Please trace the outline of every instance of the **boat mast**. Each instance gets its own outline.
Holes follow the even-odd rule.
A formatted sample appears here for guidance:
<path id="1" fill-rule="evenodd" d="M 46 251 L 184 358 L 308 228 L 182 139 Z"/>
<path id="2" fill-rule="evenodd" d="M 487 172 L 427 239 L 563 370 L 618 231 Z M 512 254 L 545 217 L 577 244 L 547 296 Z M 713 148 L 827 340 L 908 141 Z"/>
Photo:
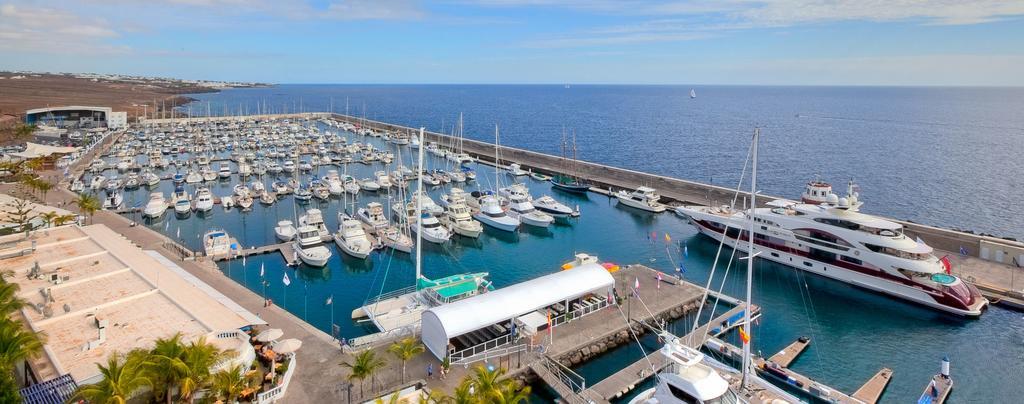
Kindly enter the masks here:
<path id="1" fill-rule="evenodd" d="M 747 269 L 746 284 L 746 307 L 744 311 L 744 330 L 749 336 L 752 331 L 751 326 L 752 275 L 753 271 L 753 264 L 755 256 L 754 251 L 754 220 L 753 216 L 756 206 L 756 192 L 757 158 L 758 150 L 759 128 L 755 128 L 752 145 L 752 169 L 750 195 L 751 204 L 748 213 L 748 218 L 749 224 L 747 237 L 748 237 Z M 751 357 L 750 337 L 743 339 L 742 384 L 744 388 L 748 387 Z"/>
<path id="2" fill-rule="evenodd" d="M 422 188 L 423 178 L 424 147 L 421 146 L 418 150 L 417 185 L 417 192 L 418 192 L 415 212 L 417 220 L 416 253 L 416 276 L 415 280 L 417 285 L 421 277 L 422 255 L 421 256 L 422 242 L 422 219 L 421 215 L 422 207 L 422 199 L 424 195 Z M 422 146 L 424 138 L 424 132 L 425 128 L 421 127 L 419 131 L 419 140 Z"/>

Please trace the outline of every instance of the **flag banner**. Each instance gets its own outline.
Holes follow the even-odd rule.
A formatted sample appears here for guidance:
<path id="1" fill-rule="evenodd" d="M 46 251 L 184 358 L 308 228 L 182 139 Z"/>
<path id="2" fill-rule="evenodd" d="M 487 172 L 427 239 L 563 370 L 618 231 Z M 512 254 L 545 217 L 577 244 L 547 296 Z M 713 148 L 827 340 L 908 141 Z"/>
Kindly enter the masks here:
<path id="1" fill-rule="evenodd" d="M 325 305 L 331 305 L 333 302 L 333 294 L 326 299 Z"/>
<path id="2" fill-rule="evenodd" d="M 750 340 L 750 335 L 746 332 L 742 326 L 740 326 L 738 330 L 739 330 L 740 337 L 744 344 L 749 344 Z"/>
<path id="3" fill-rule="evenodd" d="M 684 258 L 688 258 L 688 246 L 685 244 L 684 243 L 683 250 L 683 254 Z"/>
<path id="4" fill-rule="evenodd" d="M 657 280 L 658 282 L 656 287 L 658 288 L 656 289 L 660 289 L 660 286 L 662 282 L 662 274 L 659 270 L 659 272 L 657 272 Z"/>
<path id="5" fill-rule="evenodd" d="M 261 263 L 260 272 L 260 277 L 264 277 L 265 273 L 265 264 L 263 263 Z"/>
<path id="6" fill-rule="evenodd" d="M 670 243 L 671 242 L 671 238 L 669 234 L 667 233 L 665 233 L 664 238 L 666 243 Z"/>
<path id="7" fill-rule="evenodd" d="M 968 251 L 965 247 L 961 246 L 960 245 L 959 250 L 960 254 L 965 256 L 970 254 L 968 252 Z"/>
<path id="8" fill-rule="evenodd" d="M 635 297 L 639 298 L 639 289 L 640 285 L 639 282 L 639 278 L 635 278 L 634 286 L 633 289 L 633 293 Z"/>
<path id="9" fill-rule="evenodd" d="M 282 281 L 285 286 L 289 286 L 291 282 L 290 278 L 288 276 L 286 272 L 283 277 Z"/>

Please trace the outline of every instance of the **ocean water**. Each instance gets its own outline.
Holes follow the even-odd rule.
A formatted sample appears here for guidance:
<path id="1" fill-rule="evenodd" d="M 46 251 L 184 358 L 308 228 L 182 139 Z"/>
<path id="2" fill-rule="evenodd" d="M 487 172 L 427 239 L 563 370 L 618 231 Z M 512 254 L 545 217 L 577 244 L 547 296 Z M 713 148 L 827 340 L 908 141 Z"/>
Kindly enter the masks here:
<path id="1" fill-rule="evenodd" d="M 980 320 L 963 320 L 767 262 L 756 263 L 754 301 L 764 308 L 764 316 L 753 332 L 754 349 L 769 355 L 801 336 L 812 337 L 811 347 L 791 366 L 798 371 L 849 393 L 884 366 L 896 373 L 882 401 L 895 403 L 914 401 L 947 354 L 952 360 L 956 385 L 951 402 L 1007 402 L 1024 395 L 1024 385 L 1007 381 L 1024 378 L 1024 319 L 1020 313 L 993 307 Z M 552 272 L 579 250 L 616 263 L 641 263 L 669 272 L 673 261 L 682 262 L 689 280 L 702 283 L 707 279 L 717 245 L 671 214 L 654 215 L 618 206 L 614 200 L 595 194 L 581 196 L 559 193 L 543 183 L 525 179 L 535 197 L 547 194 L 581 210 L 583 217 L 558 224 L 545 231 L 526 228 L 515 234 L 488 231 L 476 242 L 457 239 L 443 246 L 425 245 L 424 273 L 431 278 L 461 272 L 488 271 L 497 288 Z M 333 320 L 346 338 L 373 331 L 351 320 L 351 311 L 372 295 L 412 284 L 414 269 L 410 256 L 377 251 L 366 261 L 349 259 L 333 246 L 334 256 L 326 269 L 287 269 L 279 255 L 266 255 L 220 264 L 225 274 L 326 332 Z M 340 200 L 294 207 L 289 197 L 270 207 L 255 204 L 252 212 L 225 211 L 218 206 L 211 215 L 176 219 L 170 211 L 160 220 L 146 224 L 198 250 L 202 233 L 211 228 L 224 228 L 247 247 L 273 242 L 273 223 L 310 207 L 323 209 L 330 229 L 337 229 L 336 212 L 343 207 Z M 602 157 L 589 159 L 629 167 L 664 167 L 692 164 L 697 155 L 710 162 L 711 156 L 682 148 L 678 157 L 673 150 L 642 141 L 624 131 L 607 131 L 622 123 L 596 124 L 605 111 L 576 114 L 577 136 L 582 140 L 581 123 L 610 132 L 605 138 L 580 141 L 582 158 L 601 150 Z M 721 132 L 731 140 L 727 148 L 717 144 L 721 162 L 712 167 L 715 183 L 731 181 L 730 172 L 739 171 L 749 142 L 746 124 L 735 121 L 736 131 Z M 591 385 L 641 356 L 641 348 L 633 344 L 619 348 L 577 369 Z M 234 100 L 247 99 L 237 93 L 265 93 L 250 99 L 292 100 L 281 91 L 298 91 L 307 110 L 319 86 L 284 86 L 268 89 L 230 91 L 212 95 Z M 444 91 L 474 93 L 476 85 L 464 90 L 430 86 L 406 88 L 338 87 L 380 92 L 396 103 L 419 104 L 401 94 Z M 785 172 L 794 190 L 777 192 L 765 187 L 767 193 L 796 194 L 805 179 L 797 167 L 769 169 L 771 157 L 765 157 L 761 178 L 770 177 L 765 171 Z M 470 190 L 512 181 L 511 176 L 495 176 L 490 166 L 478 165 L 479 182 L 464 186 Z M 742 294 L 742 263 L 735 261 L 723 285 L 727 294 Z M 528 147 L 516 141 L 549 144 L 525 135 L 502 122 L 503 144 Z M 507 95 L 500 101 L 543 114 L 543 103 L 529 103 Z M 380 167 L 351 164 L 348 172 L 361 179 Z M 485 141 L 490 122 L 471 124 L 469 109 L 466 125 Z M 129 192 L 125 202 L 133 206 L 145 203 L 147 190 Z M 498 94 L 528 93 L 542 87 L 510 88 L 496 86 Z M 1021 181 L 1004 174 L 987 179 L 976 173 L 973 182 Z M 211 187 L 216 195 L 228 195 L 234 182 L 218 182 Z M 357 205 L 386 200 L 387 196 L 360 194 Z M 1020 215 L 1005 214 L 994 224 L 1020 220 Z M 962 219 L 979 224 L 987 217 L 976 213 Z M 344 96 L 335 96 L 335 109 L 344 113 Z M 377 116 L 373 118 L 415 125 L 394 116 Z M 348 134 L 348 139 L 374 142 L 397 151 L 396 147 Z M 787 150 L 777 144 L 769 148 L 767 132 L 762 149 Z M 686 319 L 672 326 L 681 333 L 689 325 Z M 551 125 L 552 137 L 561 139 L 561 127 Z M 445 162 L 428 158 L 428 167 L 442 167 Z M 281 281 L 286 271 L 294 282 L 286 288 Z M 426 97 L 419 108 L 439 108 Z M 644 349 L 650 353 L 657 344 L 646 338 Z M 402 148 L 403 158 L 410 166 L 410 150 Z M 709 91 L 698 87 L 698 100 L 703 100 Z M 435 200 L 446 188 L 429 190 Z M 160 186 L 165 194 L 171 191 L 169 180 Z M 924 171 L 907 170 L 908 175 L 926 176 Z M 644 157 L 626 160 L 621 156 L 634 153 Z M 334 296 L 334 305 L 325 305 L 327 296 Z M 670 233 L 672 242 L 667 244 L 661 235 Z M 535 398 L 541 402 L 549 397 L 540 392 Z M 859 164 L 877 172 L 876 164 Z M 876 198 L 867 185 L 863 194 Z M 482 114 L 485 107 L 477 107 L 471 113 Z M 610 145 L 594 150 L 594 142 Z M 679 96 L 678 103 L 690 102 L 690 98 Z M 963 198 L 979 196 L 956 191 Z M 546 92 L 566 90 L 544 86 Z M 1020 147 L 1007 143 L 1002 149 Z M 689 255 L 680 256 L 684 245 Z M 1006 164 L 1021 164 L 1011 158 Z"/>
<path id="2" fill-rule="evenodd" d="M 697 98 L 689 98 L 690 86 L 659 86 L 441 85 L 281 85 L 269 88 L 241 89 L 192 96 L 200 101 L 192 104 L 195 113 L 255 112 L 260 104 L 272 111 L 334 111 L 398 124 L 447 131 L 463 112 L 466 137 L 493 142 L 495 123 L 500 126 L 503 145 L 559 155 L 563 131 L 576 134 L 579 158 L 603 164 L 735 187 L 755 125 L 762 128 L 759 185 L 768 195 L 796 197 L 806 182 L 819 176 L 843 192 L 849 179 L 859 183 L 865 211 L 922 223 L 1024 239 L 1024 216 L 1018 202 L 1024 197 L 1024 97 L 1024 88 L 779 87 L 759 86 L 695 86 Z"/>

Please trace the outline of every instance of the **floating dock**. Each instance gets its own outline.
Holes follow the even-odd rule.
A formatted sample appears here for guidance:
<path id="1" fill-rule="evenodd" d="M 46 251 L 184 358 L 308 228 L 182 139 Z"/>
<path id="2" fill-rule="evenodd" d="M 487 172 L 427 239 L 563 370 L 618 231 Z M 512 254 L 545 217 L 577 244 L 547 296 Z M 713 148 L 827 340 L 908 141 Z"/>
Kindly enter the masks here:
<path id="1" fill-rule="evenodd" d="M 778 381 L 787 384 L 811 397 L 833 403 L 874 404 L 881 395 L 891 378 L 892 372 L 888 367 L 882 369 L 858 390 L 859 395 L 848 395 L 779 364 L 752 354 L 752 363 L 758 374 Z M 717 338 L 709 338 L 706 343 L 707 348 L 724 355 L 730 359 L 737 361 L 741 360 L 742 350 L 738 347 Z M 772 356 L 788 360 L 790 365 L 809 343 L 809 339 L 806 343 L 795 342 L 782 351 Z"/>

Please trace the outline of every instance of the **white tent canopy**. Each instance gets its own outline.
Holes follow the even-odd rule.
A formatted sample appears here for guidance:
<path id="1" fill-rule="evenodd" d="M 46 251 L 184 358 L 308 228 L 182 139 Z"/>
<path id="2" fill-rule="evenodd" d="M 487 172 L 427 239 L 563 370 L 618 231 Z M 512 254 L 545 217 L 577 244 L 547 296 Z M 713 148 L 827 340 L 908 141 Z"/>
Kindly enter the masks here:
<path id="1" fill-rule="evenodd" d="M 24 151 L 15 153 L 11 153 L 11 156 L 18 157 L 25 159 L 30 159 L 49 156 L 53 154 L 68 154 L 76 152 L 81 148 L 77 147 L 64 147 L 52 146 L 28 142 Z"/>
<path id="2" fill-rule="evenodd" d="M 422 338 L 425 345 L 439 358 L 446 357 L 449 339 L 526 314 L 551 305 L 592 293 L 604 296 L 614 287 L 614 279 L 603 266 L 596 264 L 586 264 L 575 268 L 548 275 L 491 292 L 429 309 L 422 314 Z"/>

